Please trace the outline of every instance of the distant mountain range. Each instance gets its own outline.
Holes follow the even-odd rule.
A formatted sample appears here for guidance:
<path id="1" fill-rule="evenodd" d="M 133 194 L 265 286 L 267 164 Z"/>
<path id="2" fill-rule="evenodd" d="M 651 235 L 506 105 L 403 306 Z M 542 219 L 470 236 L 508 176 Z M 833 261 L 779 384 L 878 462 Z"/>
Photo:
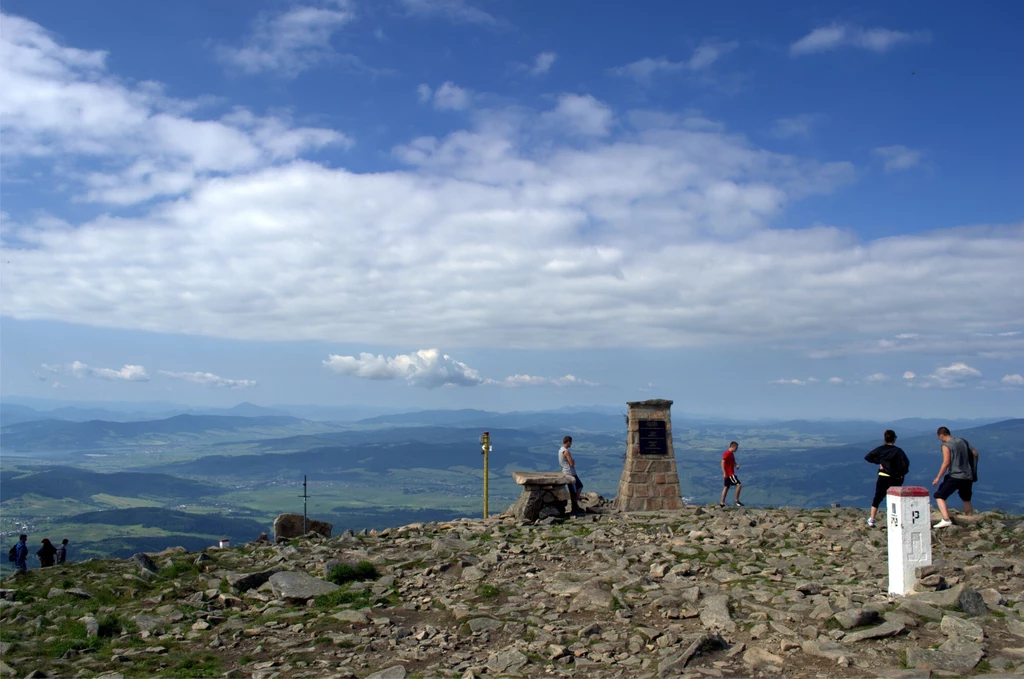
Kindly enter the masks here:
<path id="1" fill-rule="evenodd" d="M 127 445 L 144 445 L 167 442 L 167 437 L 191 437 L 221 433 L 273 429 L 272 435 L 278 436 L 290 429 L 309 429 L 312 423 L 290 416 L 265 416 L 255 417 L 200 415 L 179 415 L 165 419 L 130 422 L 114 422 L 99 420 L 76 422 L 61 420 L 36 420 L 3 426 L 0 430 L 0 445 L 4 450 L 16 452 L 33 451 L 86 450 Z"/>
<path id="2" fill-rule="evenodd" d="M 391 407 L 351 406 L 289 405 L 265 407 L 244 402 L 230 408 L 213 408 L 191 407 L 161 402 L 126 403 L 106 402 L 95 404 L 80 402 L 65 402 L 43 399 L 5 400 L 0 406 L 0 425 L 9 425 L 22 422 L 51 419 L 81 422 L 92 420 L 119 422 L 146 421 L 167 418 L 182 414 L 197 415 L 241 416 L 247 417 L 288 415 L 314 421 L 333 422 L 352 422 L 369 417 L 399 411 Z"/>

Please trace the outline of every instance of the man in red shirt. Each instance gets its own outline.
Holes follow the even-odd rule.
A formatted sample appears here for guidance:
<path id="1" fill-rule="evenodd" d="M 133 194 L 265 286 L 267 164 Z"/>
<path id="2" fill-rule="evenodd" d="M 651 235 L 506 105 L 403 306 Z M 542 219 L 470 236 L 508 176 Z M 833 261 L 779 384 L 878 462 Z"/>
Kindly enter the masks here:
<path id="1" fill-rule="evenodd" d="M 745 506 L 740 501 L 740 494 L 742 485 L 734 471 L 740 467 L 735 460 L 735 453 L 738 448 L 738 443 L 734 441 L 730 443 L 729 447 L 723 454 L 721 463 L 721 467 L 723 472 L 724 486 L 719 507 L 725 507 L 728 490 L 732 486 L 736 486 L 734 505 L 740 507 Z"/>

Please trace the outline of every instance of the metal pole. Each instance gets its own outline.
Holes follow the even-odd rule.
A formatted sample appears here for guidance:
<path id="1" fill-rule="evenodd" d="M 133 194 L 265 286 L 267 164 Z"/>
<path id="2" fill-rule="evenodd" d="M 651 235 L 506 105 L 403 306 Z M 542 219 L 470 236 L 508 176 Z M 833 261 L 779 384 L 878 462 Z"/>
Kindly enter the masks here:
<path id="1" fill-rule="evenodd" d="M 491 447 L 490 445 L 489 432 L 484 432 L 481 438 L 484 461 L 483 484 L 483 518 L 488 518 L 489 514 L 489 454 Z"/>
<path id="2" fill-rule="evenodd" d="M 303 489 L 303 493 L 302 497 L 304 501 L 303 516 L 303 535 L 308 534 L 307 521 L 307 500 L 308 496 L 307 491 L 307 477 L 308 476 L 304 475 Z"/>

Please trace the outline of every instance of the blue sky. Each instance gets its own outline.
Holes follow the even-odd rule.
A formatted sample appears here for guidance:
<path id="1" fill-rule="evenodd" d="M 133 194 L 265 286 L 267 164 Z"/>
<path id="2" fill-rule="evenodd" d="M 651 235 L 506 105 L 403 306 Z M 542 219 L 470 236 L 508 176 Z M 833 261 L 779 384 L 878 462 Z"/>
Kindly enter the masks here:
<path id="1" fill-rule="evenodd" d="M 684 412 L 739 417 L 1021 416 L 1024 403 L 1024 137 L 1021 133 L 1024 7 L 1012 2 L 989 3 L 985 13 L 949 5 L 814 3 L 509 3 L 461 0 L 203 3 L 42 3 L 8 0 L 1 23 L 2 283 L 1 395 L 76 400 L 163 400 L 198 405 L 307 403 L 529 409 L 671 397 Z"/>

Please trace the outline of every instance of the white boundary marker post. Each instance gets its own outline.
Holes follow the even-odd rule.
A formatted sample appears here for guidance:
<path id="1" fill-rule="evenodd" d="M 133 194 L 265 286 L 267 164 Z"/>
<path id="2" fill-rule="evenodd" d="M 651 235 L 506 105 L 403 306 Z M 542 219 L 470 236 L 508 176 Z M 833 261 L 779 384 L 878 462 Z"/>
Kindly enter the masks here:
<path id="1" fill-rule="evenodd" d="M 916 568 L 932 564 L 931 546 L 930 497 L 927 488 L 912 486 L 890 488 L 887 493 L 888 555 L 888 588 L 890 596 L 902 596 L 911 592 L 917 583 Z"/>

